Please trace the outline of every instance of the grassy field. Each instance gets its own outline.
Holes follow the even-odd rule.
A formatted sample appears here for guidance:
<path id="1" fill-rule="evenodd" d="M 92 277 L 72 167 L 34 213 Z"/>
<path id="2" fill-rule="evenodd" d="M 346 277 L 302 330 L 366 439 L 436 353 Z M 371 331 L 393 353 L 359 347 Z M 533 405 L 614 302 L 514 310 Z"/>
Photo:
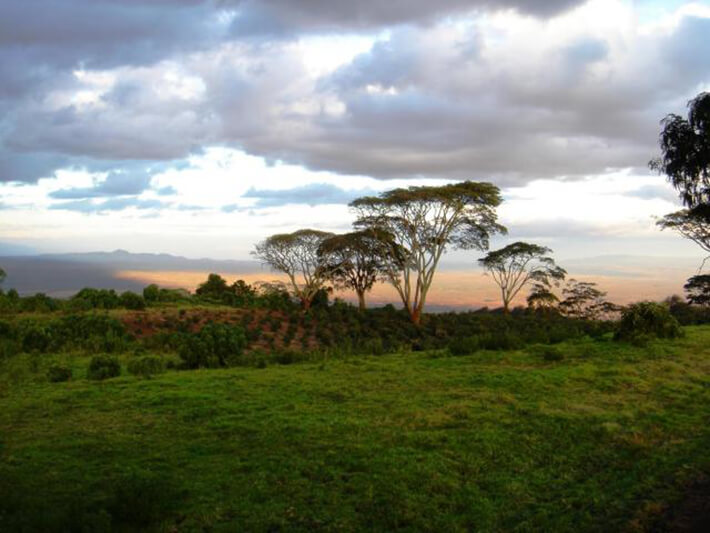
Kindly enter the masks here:
<path id="1" fill-rule="evenodd" d="M 129 531 L 141 529 L 164 531 L 277 531 L 284 530 L 591 531 L 648 530 L 658 526 L 684 496 L 687 487 L 710 471 L 710 327 L 691 327 L 683 340 L 654 342 L 643 348 L 611 342 L 586 340 L 559 345 L 564 361 L 545 361 L 540 347 L 510 352 L 483 351 L 455 358 L 440 352 L 361 357 L 280 366 L 168 372 L 150 380 L 124 375 L 101 383 L 85 380 L 88 357 L 18 355 L 0 366 L 0 531 Z M 48 383 L 44 375 L 50 362 L 70 363 L 75 378 L 67 383 Z"/>

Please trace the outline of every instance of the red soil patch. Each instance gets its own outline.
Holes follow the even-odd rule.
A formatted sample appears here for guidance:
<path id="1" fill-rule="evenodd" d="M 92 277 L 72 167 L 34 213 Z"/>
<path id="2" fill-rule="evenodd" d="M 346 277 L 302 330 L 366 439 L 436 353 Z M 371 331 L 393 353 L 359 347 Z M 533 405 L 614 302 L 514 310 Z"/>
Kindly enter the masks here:
<path id="1" fill-rule="evenodd" d="M 261 334 L 257 340 L 250 342 L 247 351 L 261 350 L 267 352 L 278 350 L 310 351 L 319 347 L 314 335 L 315 324 L 305 328 L 301 317 L 292 323 L 290 316 L 282 311 L 263 309 L 200 309 L 166 309 L 128 312 L 121 316 L 121 320 L 130 334 L 139 339 L 150 337 L 160 333 L 183 332 L 199 332 L 208 322 L 241 325 L 248 331 L 254 332 L 257 328 L 261 330 Z M 288 345 L 284 342 L 291 328 L 291 339 Z M 306 336 L 305 343 L 301 340 Z"/>

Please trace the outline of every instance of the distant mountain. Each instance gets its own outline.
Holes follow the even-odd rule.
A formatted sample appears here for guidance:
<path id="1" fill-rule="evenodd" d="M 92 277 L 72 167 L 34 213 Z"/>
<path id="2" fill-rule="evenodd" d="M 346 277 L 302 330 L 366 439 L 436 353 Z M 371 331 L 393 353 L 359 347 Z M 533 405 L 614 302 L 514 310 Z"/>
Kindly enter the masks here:
<path id="1" fill-rule="evenodd" d="M 256 261 L 218 260 L 206 258 L 194 259 L 162 253 L 158 254 L 144 253 L 132 253 L 120 249 L 110 252 L 68 253 L 62 254 L 45 254 L 34 256 L 37 260 L 66 261 L 110 266 L 115 269 L 164 270 L 178 271 L 183 270 L 206 270 L 240 272 L 258 272 L 261 265 Z"/>
<path id="2" fill-rule="evenodd" d="M 184 271 L 250 273 L 264 272 L 259 263 L 255 261 L 245 261 L 202 259 L 193 259 L 165 254 L 133 254 L 121 249 L 111 252 L 102 252 L 55 254 L 47 254 L 28 256 L 16 256 L 8 255 L 0 258 L 0 266 L 8 273 L 2 288 L 15 288 L 22 294 L 42 292 L 59 297 L 69 296 L 84 287 L 111 288 L 120 291 L 130 290 L 139 291 L 147 284 L 140 281 L 117 276 L 122 271 Z"/>

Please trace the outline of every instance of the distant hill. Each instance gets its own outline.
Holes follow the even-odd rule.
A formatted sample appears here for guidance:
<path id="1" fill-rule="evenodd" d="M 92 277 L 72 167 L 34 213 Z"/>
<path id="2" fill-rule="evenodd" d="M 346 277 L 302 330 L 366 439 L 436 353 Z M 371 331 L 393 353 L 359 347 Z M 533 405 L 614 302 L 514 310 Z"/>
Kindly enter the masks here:
<path id="1" fill-rule="evenodd" d="M 10 256 L 0 257 L 0 265 L 7 273 L 7 277 L 3 285 L 4 289 L 15 288 L 22 294 L 42 292 L 58 297 L 69 296 L 84 287 L 112 288 L 119 291 L 132 290 L 141 290 L 146 284 L 136 280 L 117 277 L 118 272 L 126 270 L 165 271 L 193 271 L 253 273 L 263 271 L 257 261 L 244 261 L 203 259 L 193 259 L 165 254 L 130 253 L 124 250 L 109 252 L 74 253 L 62 254 L 47 254 L 28 256 Z"/>

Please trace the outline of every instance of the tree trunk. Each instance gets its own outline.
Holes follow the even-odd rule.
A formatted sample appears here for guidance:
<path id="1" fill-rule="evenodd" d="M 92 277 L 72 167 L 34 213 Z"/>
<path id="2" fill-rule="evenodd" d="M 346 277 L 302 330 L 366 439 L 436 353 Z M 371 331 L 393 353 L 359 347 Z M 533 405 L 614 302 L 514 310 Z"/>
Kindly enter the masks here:
<path id="1" fill-rule="evenodd" d="M 421 309 L 422 308 L 418 307 L 410 311 L 410 317 L 412 322 L 415 326 L 419 326 L 421 321 Z"/>
<path id="2" fill-rule="evenodd" d="M 364 312 L 366 310 L 365 291 L 356 291 L 357 293 L 358 298 L 359 310 L 360 312 Z"/>
<path id="3" fill-rule="evenodd" d="M 311 299 L 303 297 L 301 299 L 301 303 L 303 311 L 306 312 L 310 309 L 311 303 Z"/>

